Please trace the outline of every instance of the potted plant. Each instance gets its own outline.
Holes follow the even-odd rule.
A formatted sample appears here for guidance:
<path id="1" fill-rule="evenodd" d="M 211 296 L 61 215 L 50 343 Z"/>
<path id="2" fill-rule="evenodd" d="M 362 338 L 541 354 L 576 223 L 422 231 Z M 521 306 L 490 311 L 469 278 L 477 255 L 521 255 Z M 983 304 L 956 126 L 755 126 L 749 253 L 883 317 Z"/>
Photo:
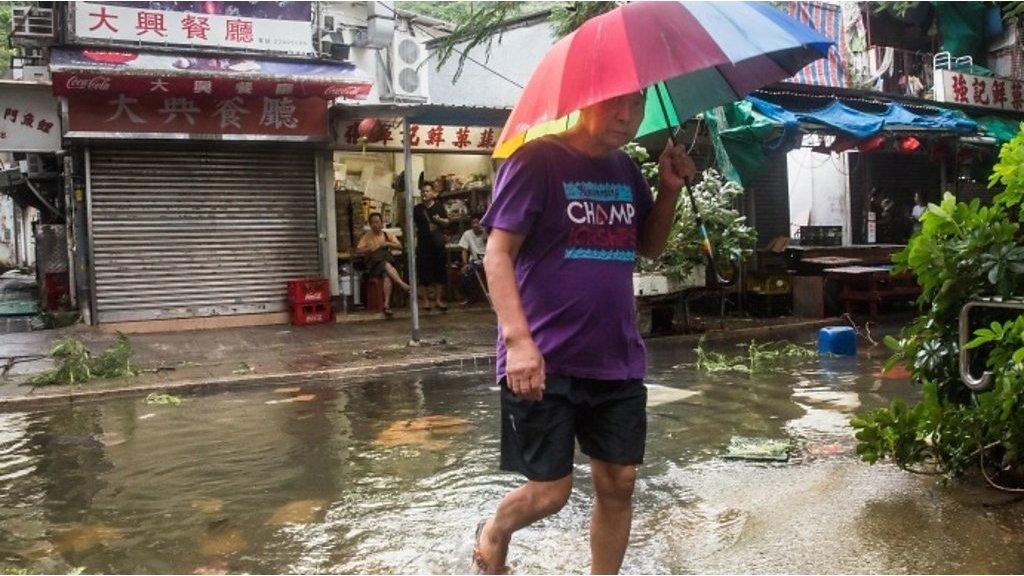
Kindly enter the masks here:
<path id="1" fill-rule="evenodd" d="M 744 191 L 740 184 L 726 180 L 714 169 L 706 169 L 691 190 L 710 237 L 720 269 L 728 270 L 732 263 L 738 264 L 751 254 L 756 241 L 756 232 L 746 224 L 746 219 L 733 206 Z M 698 231 L 688 195 L 684 192 L 679 198 L 672 227 L 665 250 L 658 259 L 639 259 L 634 282 L 635 287 L 645 286 L 665 284 L 665 292 L 675 292 L 686 288 L 704 286 L 706 282 L 704 258 L 701 252 Z M 649 160 L 648 151 L 635 143 L 630 143 L 623 149 L 641 165 L 641 170 L 652 190 L 652 194 L 657 195 L 658 164 Z"/>

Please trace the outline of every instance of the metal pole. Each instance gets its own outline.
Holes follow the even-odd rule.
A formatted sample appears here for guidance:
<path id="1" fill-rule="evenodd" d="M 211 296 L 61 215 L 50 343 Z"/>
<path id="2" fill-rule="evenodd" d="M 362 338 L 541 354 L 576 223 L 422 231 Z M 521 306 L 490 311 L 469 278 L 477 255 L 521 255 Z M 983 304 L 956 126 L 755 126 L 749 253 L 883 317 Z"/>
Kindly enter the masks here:
<path id="1" fill-rule="evenodd" d="M 22 210 L 12 198 L 12 227 L 14 238 L 14 263 L 16 267 L 20 268 L 24 265 L 22 261 L 22 223 L 20 219 Z"/>
<path id="2" fill-rule="evenodd" d="M 65 238 L 68 263 L 69 297 L 72 308 L 77 307 L 77 296 L 78 284 L 75 272 L 75 252 L 74 248 L 75 240 L 75 228 L 73 224 L 75 212 L 73 184 L 72 176 L 73 170 L 73 164 L 72 157 L 64 151 L 62 171 L 64 192 L 64 212 Z"/>
<path id="3" fill-rule="evenodd" d="M 407 117 L 403 119 L 403 140 L 405 199 L 405 217 L 407 261 L 409 283 L 411 288 L 410 295 L 411 327 L 411 344 L 418 344 L 420 334 L 418 300 L 418 283 L 416 269 L 416 236 L 414 227 L 413 208 L 413 186 L 410 121 Z"/>

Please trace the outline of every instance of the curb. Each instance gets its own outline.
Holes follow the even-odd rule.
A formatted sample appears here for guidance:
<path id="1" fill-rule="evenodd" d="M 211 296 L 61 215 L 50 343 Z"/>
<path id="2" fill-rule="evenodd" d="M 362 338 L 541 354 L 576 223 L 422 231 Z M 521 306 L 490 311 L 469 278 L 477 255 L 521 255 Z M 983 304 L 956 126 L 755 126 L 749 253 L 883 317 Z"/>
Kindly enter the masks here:
<path id="1" fill-rule="evenodd" d="M 73 390 L 61 393 L 25 395 L 0 399 L 0 412 L 24 410 L 92 402 L 114 398 L 143 396 L 152 392 L 178 392 L 192 394 L 275 386 L 285 382 L 297 380 L 319 382 L 344 379 L 360 379 L 370 376 L 402 374 L 435 368 L 458 368 L 493 366 L 495 353 L 448 355 L 384 365 L 370 366 L 344 367 L 309 371 L 225 377 L 199 380 L 195 379 L 177 382 L 95 390 Z"/>
<path id="2" fill-rule="evenodd" d="M 319 370 L 231 376 L 209 379 L 192 379 L 175 382 L 93 390 L 70 390 L 58 393 L 24 395 L 0 398 L 0 412 L 17 411 L 93 402 L 114 398 L 143 396 L 152 392 L 178 392 L 188 394 L 213 393 L 221 391 L 276 386 L 286 382 L 298 380 L 318 382 L 358 379 L 373 376 L 401 374 L 436 368 L 493 366 L 495 352 L 457 355 L 442 355 L 421 359 L 377 365 L 332 368 Z M 701 334 L 667 335 L 644 338 L 650 344 L 697 342 L 702 336 L 709 342 L 801 331 L 842 322 L 843 318 L 828 318 L 788 324 L 760 326 L 731 330 L 713 329 Z"/>
<path id="3" fill-rule="evenodd" d="M 832 317 L 778 325 L 768 325 L 734 329 L 713 328 L 703 333 L 656 336 L 644 338 L 647 343 L 678 342 L 695 342 L 703 338 L 708 342 L 724 341 L 734 339 L 756 337 L 771 334 L 781 334 L 823 327 L 839 323 L 843 325 L 850 325 L 841 317 Z"/>

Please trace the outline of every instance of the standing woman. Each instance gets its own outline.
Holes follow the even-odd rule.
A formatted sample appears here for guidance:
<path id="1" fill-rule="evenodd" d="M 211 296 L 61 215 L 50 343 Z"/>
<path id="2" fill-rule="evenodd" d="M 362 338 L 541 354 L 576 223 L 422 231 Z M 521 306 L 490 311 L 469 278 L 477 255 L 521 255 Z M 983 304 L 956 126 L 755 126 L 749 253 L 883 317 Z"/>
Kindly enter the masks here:
<path id="1" fill-rule="evenodd" d="M 451 222 L 443 206 L 437 199 L 438 195 L 433 186 L 427 182 L 421 189 L 422 202 L 414 206 L 414 220 L 417 241 L 416 250 L 418 281 L 424 288 L 425 305 L 424 310 L 432 310 L 431 298 L 435 301 L 438 308 L 443 311 L 447 311 L 447 306 L 443 300 L 443 289 L 447 280 L 445 243 L 443 231 Z"/>

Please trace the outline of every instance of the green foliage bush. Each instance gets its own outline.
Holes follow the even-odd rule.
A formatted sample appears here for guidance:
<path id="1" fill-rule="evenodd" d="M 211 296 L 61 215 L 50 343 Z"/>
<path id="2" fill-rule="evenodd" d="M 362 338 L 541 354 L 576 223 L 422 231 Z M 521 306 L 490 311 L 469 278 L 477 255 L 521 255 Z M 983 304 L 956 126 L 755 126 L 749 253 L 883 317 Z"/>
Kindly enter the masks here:
<path id="1" fill-rule="evenodd" d="M 691 187 L 701 215 L 705 222 L 719 267 L 723 271 L 729 270 L 731 262 L 738 264 L 749 257 L 756 242 L 756 233 L 746 222 L 746 218 L 733 207 L 744 191 L 740 184 L 725 180 L 716 170 L 708 169 L 703 173 L 699 182 Z M 678 280 L 688 277 L 695 267 L 704 262 L 696 222 L 687 193 L 683 192 L 680 196 L 676 209 L 674 222 L 663 254 L 655 260 L 639 260 L 639 270 L 645 272 L 658 272 Z M 641 164 L 641 170 L 653 193 L 657 194 L 658 174 L 658 163 L 649 160 L 649 155 L 645 148 L 631 142 L 623 150 Z"/>
<path id="2" fill-rule="evenodd" d="M 958 315 L 965 303 L 980 297 L 1024 297 L 1024 235 L 1021 228 L 1020 208 L 1024 195 L 1024 132 L 1003 147 L 989 185 L 1006 186 L 988 208 L 979 202 L 959 203 L 948 193 L 939 205 L 931 205 L 922 219 L 922 230 L 911 239 L 906 249 L 894 256 L 895 272 L 912 270 L 923 290 L 919 302 L 923 314 L 900 332 L 899 338 L 887 337 L 886 344 L 894 351 L 888 365 L 903 364 L 909 366 L 916 382 L 922 385 L 923 401 L 911 407 L 901 402 L 857 416 L 852 423 L 857 432 L 858 454 L 870 463 L 889 457 L 903 469 L 934 472 L 953 478 L 979 463 L 1003 477 L 1020 478 L 1024 467 L 1024 317 L 993 323 L 977 330 L 967 346 L 985 358 L 985 367 L 994 373 L 994 386 L 988 391 L 973 394 L 959 379 Z"/>

